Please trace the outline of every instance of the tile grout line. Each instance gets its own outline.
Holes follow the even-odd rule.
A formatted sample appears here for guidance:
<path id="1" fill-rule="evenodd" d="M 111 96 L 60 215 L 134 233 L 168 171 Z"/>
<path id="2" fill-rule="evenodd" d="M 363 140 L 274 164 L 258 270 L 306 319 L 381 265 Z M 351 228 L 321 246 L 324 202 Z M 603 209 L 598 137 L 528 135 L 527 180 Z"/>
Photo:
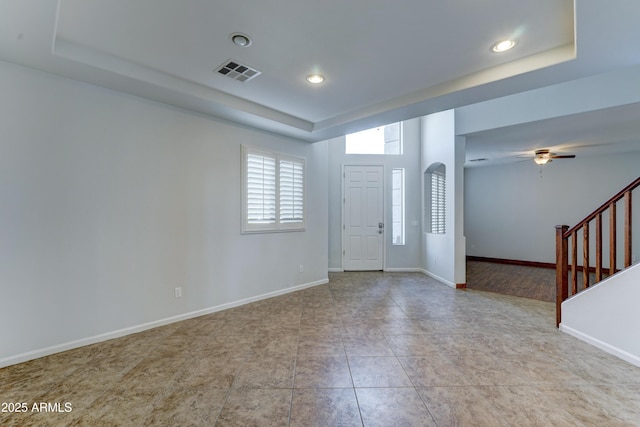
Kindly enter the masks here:
<path id="1" fill-rule="evenodd" d="M 342 345 L 342 349 L 346 360 L 350 378 L 352 386 L 351 388 L 358 408 L 358 412 L 360 419 L 361 425 L 364 427 L 364 420 L 360 406 L 360 404 L 356 390 L 350 363 L 348 357 L 344 340 L 345 339 L 344 320 L 343 318 L 340 318 L 341 330 L 340 337 Z M 333 294 L 333 290 L 329 286 L 332 297 L 334 308 L 336 308 L 335 299 Z"/>

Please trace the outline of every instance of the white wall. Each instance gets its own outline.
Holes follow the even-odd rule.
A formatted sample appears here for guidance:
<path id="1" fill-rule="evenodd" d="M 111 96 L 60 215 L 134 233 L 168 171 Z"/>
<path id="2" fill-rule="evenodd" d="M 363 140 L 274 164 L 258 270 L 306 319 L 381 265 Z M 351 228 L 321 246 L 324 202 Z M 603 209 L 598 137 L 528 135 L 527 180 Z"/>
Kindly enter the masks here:
<path id="1" fill-rule="evenodd" d="M 327 170 L 327 143 L 308 144 L 232 125 L 156 103 L 0 61 L 0 256 L 0 366 L 238 303 L 293 288 L 327 281 Z M 301 232 L 252 235 L 240 235 L 240 147 L 245 143 L 307 158 L 307 231 Z M 176 300 L 173 288 L 182 285 L 184 297 Z"/>
<path id="2" fill-rule="evenodd" d="M 421 118 L 421 181 L 425 172 L 433 163 L 443 163 L 446 168 L 446 192 L 445 197 L 446 225 L 446 234 L 423 233 L 423 241 L 422 262 L 424 270 L 430 275 L 453 287 L 466 283 L 464 215 L 464 161 L 465 137 L 455 137 L 455 110 L 450 110 L 433 114 Z M 424 195 L 424 184 L 422 192 Z"/>
<path id="3" fill-rule="evenodd" d="M 640 152 L 593 157 L 578 157 L 574 159 L 554 161 L 541 168 L 530 161 L 491 167 L 475 167 L 465 169 L 465 227 L 468 255 L 531 261 L 555 263 L 555 225 L 574 225 L 585 217 L 636 178 L 640 171 Z M 638 221 L 640 193 L 636 190 L 634 200 L 634 218 Z M 639 233 L 634 233 L 635 255 L 640 248 Z M 617 228 L 622 231 L 624 221 L 620 217 Z M 618 214 L 622 215 L 622 209 L 618 207 Z"/>
<path id="4" fill-rule="evenodd" d="M 385 236 L 385 270 L 414 270 L 420 268 L 421 193 L 420 167 L 420 127 L 419 118 L 403 122 L 403 155 L 345 155 L 345 137 L 334 138 L 328 141 L 329 151 L 329 266 L 330 270 L 342 270 L 342 167 L 346 164 L 381 164 L 385 166 L 385 180 L 384 189 L 385 205 L 384 212 L 387 229 Z M 405 245 L 400 246 L 391 244 L 391 168 L 405 168 Z"/>
<path id="5" fill-rule="evenodd" d="M 561 330 L 577 337 L 640 367 L 640 330 L 637 326 L 640 322 L 640 312 L 637 305 L 640 300 L 640 265 L 635 265 L 573 297 L 562 304 L 562 317 Z"/>

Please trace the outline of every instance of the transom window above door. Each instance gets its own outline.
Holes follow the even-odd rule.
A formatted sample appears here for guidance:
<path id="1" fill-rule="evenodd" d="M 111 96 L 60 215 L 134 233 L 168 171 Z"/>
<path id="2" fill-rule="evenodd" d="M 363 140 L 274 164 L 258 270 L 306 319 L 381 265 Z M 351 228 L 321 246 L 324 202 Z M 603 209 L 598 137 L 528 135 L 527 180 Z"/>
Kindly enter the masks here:
<path id="1" fill-rule="evenodd" d="M 366 130 L 359 132 L 346 135 L 345 146 L 345 154 L 365 154 L 398 155 L 402 155 L 402 129 L 401 122 L 395 123 Z"/>

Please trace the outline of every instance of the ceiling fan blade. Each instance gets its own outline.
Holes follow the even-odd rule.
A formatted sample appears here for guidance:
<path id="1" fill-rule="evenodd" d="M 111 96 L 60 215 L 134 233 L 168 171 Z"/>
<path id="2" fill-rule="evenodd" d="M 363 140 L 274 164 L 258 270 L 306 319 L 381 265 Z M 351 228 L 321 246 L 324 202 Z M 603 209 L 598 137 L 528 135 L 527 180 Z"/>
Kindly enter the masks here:
<path id="1" fill-rule="evenodd" d="M 600 147 L 605 146 L 610 146 L 611 144 L 615 144 L 615 141 L 614 143 L 610 142 L 602 142 L 604 143 L 586 144 L 580 144 L 570 145 L 572 144 L 560 145 L 553 148 L 558 149 L 564 151 L 572 151 L 575 149 L 582 149 L 586 148 L 587 149 Z"/>
<path id="2" fill-rule="evenodd" d="M 556 159 L 570 158 L 574 158 L 577 156 L 575 155 L 553 155 L 549 158 Z"/>

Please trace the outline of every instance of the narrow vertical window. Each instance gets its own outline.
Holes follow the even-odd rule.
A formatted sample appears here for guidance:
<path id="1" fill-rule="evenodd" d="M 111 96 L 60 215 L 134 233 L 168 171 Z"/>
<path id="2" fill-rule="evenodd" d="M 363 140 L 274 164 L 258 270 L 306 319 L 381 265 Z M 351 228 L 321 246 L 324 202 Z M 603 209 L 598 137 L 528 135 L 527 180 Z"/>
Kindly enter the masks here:
<path id="1" fill-rule="evenodd" d="M 399 169 L 392 169 L 392 245 L 405 245 L 405 210 L 404 201 L 405 197 L 404 180 L 404 169 L 397 168 Z"/>
<path id="2" fill-rule="evenodd" d="M 435 170 L 431 175 L 431 204 L 432 208 L 431 225 L 431 232 L 437 234 L 443 234 L 446 232 L 445 221 L 445 205 L 446 177 L 444 171 Z"/>
<path id="3" fill-rule="evenodd" d="M 427 232 L 435 234 L 446 234 L 446 208 L 445 204 L 446 196 L 446 168 L 444 164 L 434 164 L 428 168 L 425 174 L 425 225 Z"/>

